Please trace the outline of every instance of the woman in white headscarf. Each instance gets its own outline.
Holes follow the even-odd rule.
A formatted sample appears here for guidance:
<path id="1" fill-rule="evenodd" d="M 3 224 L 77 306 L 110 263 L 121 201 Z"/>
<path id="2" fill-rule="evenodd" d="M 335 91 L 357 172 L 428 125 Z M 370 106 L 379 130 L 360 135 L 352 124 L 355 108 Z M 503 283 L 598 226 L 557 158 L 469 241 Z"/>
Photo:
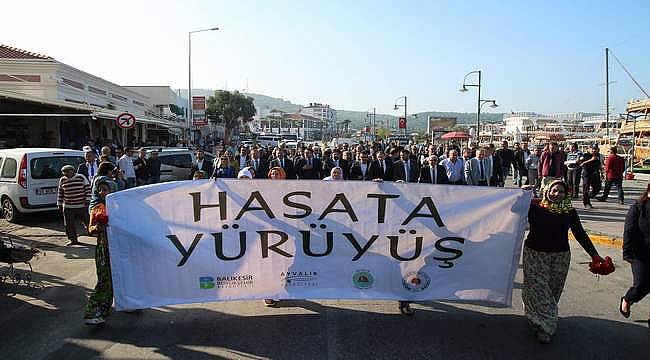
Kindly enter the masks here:
<path id="1" fill-rule="evenodd" d="M 323 180 L 328 181 L 340 181 L 344 180 L 343 175 L 343 171 L 341 167 L 335 166 L 337 167 L 332 168 L 331 173 L 330 171 L 330 176 L 324 178 Z"/>

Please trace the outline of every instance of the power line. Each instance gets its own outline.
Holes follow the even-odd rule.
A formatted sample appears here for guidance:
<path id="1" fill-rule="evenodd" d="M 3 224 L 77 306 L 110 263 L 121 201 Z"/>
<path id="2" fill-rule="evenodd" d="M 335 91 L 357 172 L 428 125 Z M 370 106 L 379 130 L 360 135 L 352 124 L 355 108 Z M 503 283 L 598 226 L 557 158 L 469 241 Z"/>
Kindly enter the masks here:
<path id="1" fill-rule="evenodd" d="M 617 62 L 623 69 L 630 78 L 636 85 L 646 96 L 646 97 L 650 97 L 650 96 L 645 90 L 636 80 L 628 70 L 610 49 L 609 51 Z"/>

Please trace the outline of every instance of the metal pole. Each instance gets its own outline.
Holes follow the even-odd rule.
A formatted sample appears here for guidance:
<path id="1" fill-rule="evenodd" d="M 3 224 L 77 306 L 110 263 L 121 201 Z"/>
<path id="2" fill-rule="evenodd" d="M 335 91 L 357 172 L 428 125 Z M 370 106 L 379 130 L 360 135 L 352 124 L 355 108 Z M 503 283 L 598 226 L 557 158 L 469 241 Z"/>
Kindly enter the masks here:
<path id="1" fill-rule="evenodd" d="M 404 106 L 404 114 L 405 122 L 404 135 L 406 135 L 407 131 L 407 96 L 404 96 L 405 103 Z"/>
<path id="2" fill-rule="evenodd" d="M 376 107 L 373 107 L 373 135 L 372 137 L 373 141 L 376 140 Z"/>
<path id="3" fill-rule="evenodd" d="M 476 136 L 477 141 L 476 142 L 478 146 L 480 143 L 480 122 L 481 94 L 481 70 L 479 70 L 478 73 L 478 90 L 477 111 L 477 118 L 476 116 L 477 121 Z"/>
<path id="4" fill-rule="evenodd" d="M 605 48 L 605 64 L 606 70 L 605 74 L 606 78 L 605 80 L 606 90 L 606 127 L 607 143 L 609 143 L 609 90 L 608 69 L 608 48 Z"/>
<path id="5" fill-rule="evenodd" d="M 631 165 L 630 169 L 632 173 L 635 171 L 633 171 L 635 156 L 636 136 L 636 122 L 637 118 L 635 115 L 634 119 L 633 132 L 633 141 L 632 148 L 631 161 Z M 629 112 L 627 115 L 629 121 Z"/>
<path id="6" fill-rule="evenodd" d="M 188 132 L 187 140 L 188 142 L 191 134 L 191 126 L 193 117 L 192 106 L 192 95 L 191 72 L 191 36 L 192 32 L 189 32 L 188 35 L 188 112 L 187 110 L 188 117 L 187 122 Z"/>

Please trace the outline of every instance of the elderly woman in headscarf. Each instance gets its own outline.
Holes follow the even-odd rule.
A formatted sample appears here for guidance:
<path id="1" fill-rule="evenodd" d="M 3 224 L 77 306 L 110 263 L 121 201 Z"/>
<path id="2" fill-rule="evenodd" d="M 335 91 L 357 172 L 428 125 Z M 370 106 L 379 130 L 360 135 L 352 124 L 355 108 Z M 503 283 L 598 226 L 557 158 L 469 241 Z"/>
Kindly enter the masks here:
<path id="1" fill-rule="evenodd" d="M 336 166 L 332 168 L 330 172 L 330 176 L 323 178 L 323 180 L 328 181 L 340 181 L 344 180 L 343 173 L 343 171 L 341 167 Z"/>
<path id="2" fill-rule="evenodd" d="M 582 225 L 577 212 L 572 206 L 567 184 L 562 180 L 554 180 L 545 186 L 542 191 L 542 198 L 534 200 L 530 207 L 528 216 L 530 229 L 524 245 L 523 254 L 524 287 L 522 294 L 527 319 L 539 342 L 544 343 L 549 343 L 556 330 L 558 321 L 558 304 L 562 293 L 569 268 L 571 256 L 568 235 L 569 228 L 576 239 L 592 259 L 593 263 L 604 263 Z"/>

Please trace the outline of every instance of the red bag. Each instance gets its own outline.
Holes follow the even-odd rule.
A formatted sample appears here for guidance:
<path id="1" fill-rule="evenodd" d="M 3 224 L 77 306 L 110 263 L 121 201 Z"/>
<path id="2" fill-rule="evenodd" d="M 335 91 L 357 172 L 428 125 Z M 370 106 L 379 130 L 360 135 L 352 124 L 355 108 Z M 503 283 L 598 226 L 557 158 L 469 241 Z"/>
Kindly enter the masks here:
<path id="1" fill-rule="evenodd" d="M 603 261 L 599 256 L 592 257 L 592 261 L 589 265 L 589 269 L 592 273 L 600 275 L 607 275 L 615 271 L 615 267 L 611 258 L 607 255 Z"/>

